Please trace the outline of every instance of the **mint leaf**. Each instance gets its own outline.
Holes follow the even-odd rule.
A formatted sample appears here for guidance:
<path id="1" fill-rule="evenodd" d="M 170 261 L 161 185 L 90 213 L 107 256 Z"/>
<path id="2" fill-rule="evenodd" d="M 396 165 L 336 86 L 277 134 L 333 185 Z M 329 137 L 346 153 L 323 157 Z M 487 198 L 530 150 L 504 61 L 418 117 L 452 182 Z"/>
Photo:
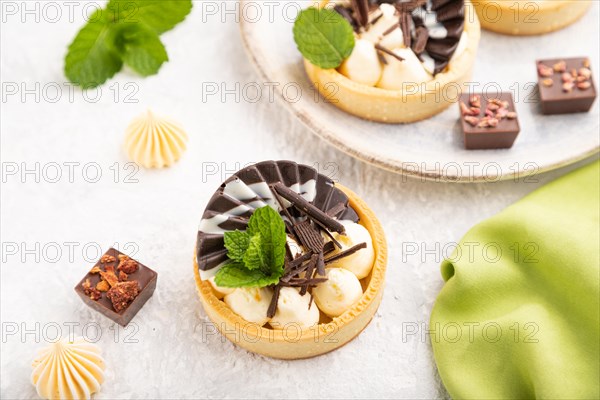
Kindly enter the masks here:
<path id="1" fill-rule="evenodd" d="M 262 287 L 277 284 L 279 281 L 280 275 L 266 275 L 260 270 L 248 270 L 242 263 L 232 262 L 223 266 L 218 272 L 215 277 L 215 282 L 218 286 L 234 288 L 247 287 Z"/>
<path id="2" fill-rule="evenodd" d="M 300 12 L 294 24 L 293 31 L 294 39 L 299 50 L 305 58 L 315 65 L 324 68 L 337 68 L 345 58 L 349 57 L 354 47 L 355 41 L 352 27 L 349 22 L 336 12 L 329 9 L 310 7 Z"/>
<path id="3" fill-rule="evenodd" d="M 233 260 L 242 262 L 246 251 L 250 243 L 250 236 L 245 232 L 236 230 L 234 231 L 229 231 L 224 233 L 224 240 L 225 246 L 228 251 L 228 257 Z"/>
<path id="4" fill-rule="evenodd" d="M 168 61 L 168 56 L 166 50 L 157 33 L 143 25 L 137 24 L 125 24 L 120 30 L 115 40 L 116 46 L 121 52 L 123 61 L 131 68 L 142 76 L 147 76 L 157 74 L 163 62 Z"/>
<path id="5" fill-rule="evenodd" d="M 126 23 L 144 24 L 151 29 L 160 34 L 173 28 L 184 19 L 188 15 L 192 8 L 192 0 L 139 0 L 135 1 L 129 0 L 110 0 L 106 8 L 112 15 L 113 20 Z"/>
<path id="6" fill-rule="evenodd" d="M 173 28 L 188 15 L 192 7 L 192 0 L 110 0 L 106 8 L 95 12 L 90 16 L 89 21 L 80 31 L 70 45 L 65 60 L 64 72 L 68 79 L 75 84 L 90 87 L 99 86 L 121 69 L 124 62 L 141 75 L 145 76 L 156 74 L 164 62 L 168 60 L 167 53 L 158 35 Z"/>
<path id="7" fill-rule="evenodd" d="M 110 78 L 122 68 L 122 61 L 120 56 L 110 44 L 109 40 L 112 35 L 111 29 L 103 15 L 100 9 L 90 16 L 89 21 L 79 32 L 69 47 L 65 60 L 65 65 L 64 69 L 66 77 L 72 82 L 76 84 L 88 87 L 94 87 L 100 85 Z"/>
<path id="8" fill-rule="evenodd" d="M 276 273 L 282 273 L 285 256 L 285 245 L 286 241 L 285 224 L 279 213 L 274 210 L 271 207 L 267 206 L 255 210 L 249 221 L 247 232 L 252 236 L 260 233 L 261 241 L 261 246 L 264 262 L 264 266 L 269 272 Z"/>
<path id="9" fill-rule="evenodd" d="M 221 268 L 214 279 L 217 285 L 227 287 L 262 287 L 277 284 L 283 273 L 283 266 L 285 258 L 285 249 L 286 241 L 285 224 L 279 213 L 268 206 L 255 210 L 249 220 L 246 232 L 236 231 L 225 232 L 224 237 L 225 246 L 228 251 L 227 255 L 232 261 Z"/>
<path id="10" fill-rule="evenodd" d="M 258 233 L 251 237 L 247 250 L 243 258 L 243 262 L 247 269 L 251 270 L 258 269 L 263 269 L 264 272 L 269 273 L 267 255 L 263 248 L 262 234 Z"/>

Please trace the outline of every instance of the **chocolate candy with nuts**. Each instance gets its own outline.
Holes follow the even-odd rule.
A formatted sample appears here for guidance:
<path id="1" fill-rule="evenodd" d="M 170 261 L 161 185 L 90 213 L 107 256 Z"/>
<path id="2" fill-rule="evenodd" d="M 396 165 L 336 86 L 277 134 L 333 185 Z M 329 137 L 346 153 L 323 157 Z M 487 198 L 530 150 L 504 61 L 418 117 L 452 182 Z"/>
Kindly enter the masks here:
<path id="1" fill-rule="evenodd" d="M 594 85 L 589 59 L 581 57 L 576 58 L 537 60 L 538 84 L 541 108 L 542 113 L 546 115 L 585 112 L 589 111 L 593 104 L 596 97 L 596 89 Z"/>
<path id="2" fill-rule="evenodd" d="M 75 291 L 87 305 L 121 325 L 126 326 L 152 295 L 155 289 L 157 280 L 157 273 L 144 265 L 111 247 L 76 286 Z"/>
<path id="3" fill-rule="evenodd" d="M 511 148 L 520 130 L 519 124 L 512 96 L 510 93 L 504 92 L 497 95 L 487 95 L 476 93 L 463 93 L 459 100 L 461 126 L 464 136 L 464 145 L 466 149 L 490 149 Z"/>

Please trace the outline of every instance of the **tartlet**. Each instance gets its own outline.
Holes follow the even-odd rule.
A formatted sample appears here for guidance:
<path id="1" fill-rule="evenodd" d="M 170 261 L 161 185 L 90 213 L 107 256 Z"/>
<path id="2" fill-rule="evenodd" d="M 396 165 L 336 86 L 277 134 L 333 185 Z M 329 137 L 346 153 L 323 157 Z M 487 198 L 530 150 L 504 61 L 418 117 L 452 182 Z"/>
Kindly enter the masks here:
<path id="1" fill-rule="evenodd" d="M 459 95 L 465 88 L 465 83 L 470 79 L 480 38 L 480 24 L 475 14 L 464 11 L 468 3 L 461 0 L 452 0 L 444 2 L 430 0 L 415 2 L 423 5 L 423 13 L 438 15 L 428 10 L 432 5 L 432 1 L 445 7 L 460 5 L 460 17 L 464 18 L 463 33 L 459 38 L 429 39 L 437 42 L 434 47 L 439 50 L 440 46 L 450 46 L 449 59 L 443 60 L 439 57 L 434 60 L 437 64 L 431 80 L 420 82 L 407 81 L 401 89 L 389 89 L 363 84 L 349 78 L 340 72 L 340 68 L 323 69 L 304 58 L 305 70 L 311 82 L 328 102 L 353 115 L 369 120 L 387 123 L 410 123 L 428 118 L 439 113 L 457 101 Z M 459 39 L 465 41 L 459 55 L 453 53 L 458 46 Z M 454 19 L 448 23 L 455 24 L 458 19 Z M 415 25 L 415 12 L 411 13 Z M 420 52 L 417 57 L 424 59 Z M 409 29 L 414 33 L 414 27 Z M 325 1 L 323 7 L 329 2 Z"/>
<path id="2" fill-rule="evenodd" d="M 372 269 L 360 282 L 363 294 L 353 305 L 340 315 L 332 318 L 320 312 L 319 323 L 309 328 L 281 330 L 248 322 L 230 308 L 215 289 L 214 282 L 202 278 L 202 272 L 223 263 L 227 258 L 227 251 L 222 244 L 222 233 L 199 230 L 194 261 L 194 274 L 197 287 L 204 310 L 217 329 L 232 342 L 252 352 L 279 359 L 299 359 L 313 357 L 335 350 L 353 339 L 368 325 L 379 306 L 382 298 L 387 260 L 387 246 L 383 230 L 374 213 L 354 192 L 318 173 L 314 168 L 288 161 L 266 161 L 245 168 L 223 183 L 211 199 L 203 215 L 203 221 L 209 220 L 219 213 L 227 212 L 223 207 L 228 198 L 223 193 L 227 184 L 239 180 L 249 185 L 259 179 L 270 187 L 274 183 L 280 182 L 301 195 L 307 190 L 315 193 L 310 203 L 322 210 L 330 208 L 335 204 L 344 204 L 343 210 L 336 214 L 340 220 L 354 220 L 367 230 L 371 237 L 374 255 Z M 238 228 L 248 214 L 241 218 L 235 217 L 224 219 L 219 225 L 227 230 Z M 258 189 L 255 201 L 273 202 L 270 194 Z M 230 201 L 228 206 L 240 207 Z M 208 225 L 201 223 L 200 229 Z"/>
<path id="3" fill-rule="evenodd" d="M 584 0 L 546 0 L 530 1 L 498 0 L 480 0 L 472 3 L 480 20 L 482 28 L 499 33 L 511 35 L 537 35 L 549 33 L 563 28 L 573 23 L 583 16 L 592 5 L 592 1 Z"/>

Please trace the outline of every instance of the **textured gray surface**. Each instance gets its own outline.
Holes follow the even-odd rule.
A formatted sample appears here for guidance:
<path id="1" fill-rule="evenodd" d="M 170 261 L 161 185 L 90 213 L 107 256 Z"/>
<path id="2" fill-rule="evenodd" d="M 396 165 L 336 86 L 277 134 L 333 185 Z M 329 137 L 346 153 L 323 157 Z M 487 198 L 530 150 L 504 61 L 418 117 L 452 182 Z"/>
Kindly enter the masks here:
<path id="1" fill-rule="evenodd" d="M 123 72 L 104 86 L 98 103 L 85 102 L 77 90 L 71 103 L 66 87 L 58 102 L 50 102 L 51 93 L 36 102 L 33 95 L 3 98 L 0 147 L 3 167 L 1 231 L 2 238 L 1 307 L 3 336 L 1 346 L 1 394 L 3 398 L 36 398 L 36 393 L 29 381 L 31 360 L 43 340 L 54 337 L 57 323 L 66 336 L 68 322 L 78 323 L 76 334 L 89 322 L 88 336 L 95 337 L 94 328 L 101 328 L 100 344 L 108 365 L 106 381 L 96 398 L 434 398 L 446 396 L 432 359 L 430 345 L 418 335 L 403 337 L 407 327 L 426 322 L 436 295 L 442 285 L 438 267 L 445 244 L 458 241 L 472 225 L 492 215 L 545 182 L 565 173 L 570 167 L 534 178 L 535 182 L 510 181 L 490 184 L 461 185 L 413 180 L 383 171 L 352 159 L 318 140 L 278 104 L 265 97 L 254 103 L 229 97 L 224 103 L 215 95 L 202 102 L 203 81 L 231 87 L 259 81 L 244 55 L 234 15 L 204 17 L 199 2 L 185 23 L 164 36 L 171 60 L 156 77 L 141 79 Z M 359 337 L 338 351 L 309 361 L 281 362 L 250 354 L 215 336 L 206 334 L 206 317 L 199 303 L 192 275 L 192 257 L 197 223 L 209 197 L 225 176 L 247 163 L 266 159 L 290 159 L 317 166 L 360 194 L 381 218 L 391 248 L 384 302 L 372 323 Z M 98 245 L 105 249 L 116 242 L 159 273 L 157 292 L 133 321 L 138 330 L 118 328 L 83 305 L 72 289 L 92 263 Z M 2 81 L 30 87 L 55 83 L 63 87 L 62 57 L 82 18 L 70 23 L 65 9 L 58 23 L 28 21 L 23 25 L 20 15 L 8 17 L 1 29 Z M 127 122 L 148 107 L 181 121 L 191 137 L 188 150 L 181 161 L 168 170 L 136 172 L 137 183 L 126 183 L 127 161 L 121 147 Z M 64 164 L 60 181 L 54 184 L 54 163 L 78 162 L 71 184 Z M 138 85 L 137 103 L 124 103 L 124 87 L 129 81 Z M 81 168 L 87 163 L 97 163 L 103 175 L 95 184 L 93 166 L 84 177 Z M 41 175 L 38 183 L 34 175 L 20 176 L 24 166 L 32 170 L 39 161 Z M 110 86 L 117 83 L 122 87 L 116 102 Z M 16 165 L 18 175 L 5 174 Z M 121 176 L 113 176 L 115 161 Z"/>

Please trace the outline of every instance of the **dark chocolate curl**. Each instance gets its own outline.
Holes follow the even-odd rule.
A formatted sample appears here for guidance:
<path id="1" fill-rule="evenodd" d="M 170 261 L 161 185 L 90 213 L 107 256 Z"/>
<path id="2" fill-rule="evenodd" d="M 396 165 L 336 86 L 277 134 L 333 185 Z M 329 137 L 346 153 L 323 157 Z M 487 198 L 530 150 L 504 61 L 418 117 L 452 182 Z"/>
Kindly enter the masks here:
<path id="1" fill-rule="evenodd" d="M 355 31 L 358 27 L 358 23 L 354 17 L 353 14 L 350 9 L 349 9 L 338 4 L 334 6 L 334 10 L 350 23 Z"/>
<path id="2" fill-rule="evenodd" d="M 369 9 L 368 0 L 352 0 L 351 3 L 354 11 L 353 15 L 354 14 L 360 27 L 366 27 L 369 22 Z"/>
<path id="3" fill-rule="evenodd" d="M 429 37 L 428 30 L 424 26 L 420 26 L 415 29 L 415 35 L 416 39 L 412 46 L 413 51 L 419 56 L 424 51 L 428 41 Z"/>
<path id="4" fill-rule="evenodd" d="M 399 23 L 403 36 L 404 45 L 407 47 L 411 47 L 411 24 L 412 18 L 411 20 L 411 15 L 406 12 L 401 12 L 399 19 Z"/>

